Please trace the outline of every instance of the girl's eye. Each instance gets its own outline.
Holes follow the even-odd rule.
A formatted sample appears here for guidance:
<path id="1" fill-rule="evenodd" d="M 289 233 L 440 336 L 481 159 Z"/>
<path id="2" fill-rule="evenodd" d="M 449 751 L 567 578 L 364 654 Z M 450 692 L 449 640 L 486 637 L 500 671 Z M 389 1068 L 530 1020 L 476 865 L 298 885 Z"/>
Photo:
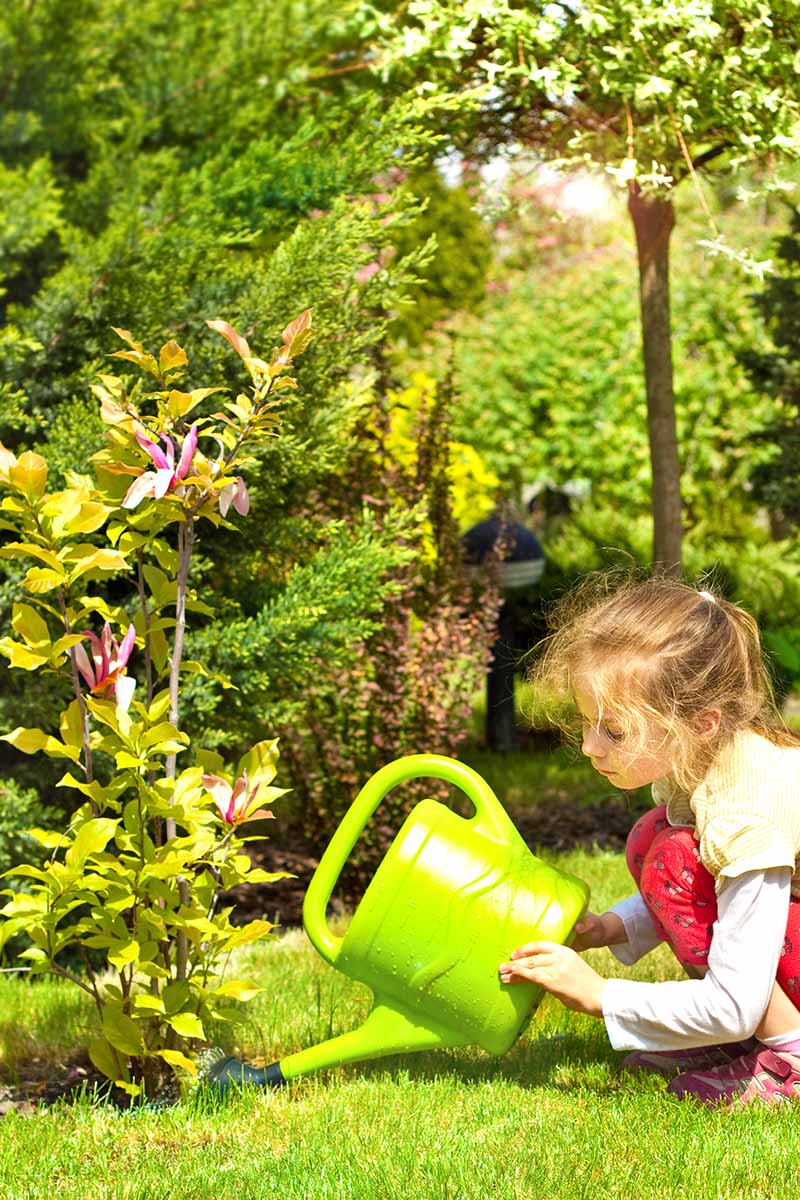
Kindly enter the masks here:
<path id="1" fill-rule="evenodd" d="M 589 729 L 593 728 L 610 742 L 617 744 L 623 741 L 625 736 L 623 732 L 609 729 L 605 723 L 601 722 L 596 726 L 592 726 L 591 722 L 583 716 L 582 721 L 584 736 Z"/>

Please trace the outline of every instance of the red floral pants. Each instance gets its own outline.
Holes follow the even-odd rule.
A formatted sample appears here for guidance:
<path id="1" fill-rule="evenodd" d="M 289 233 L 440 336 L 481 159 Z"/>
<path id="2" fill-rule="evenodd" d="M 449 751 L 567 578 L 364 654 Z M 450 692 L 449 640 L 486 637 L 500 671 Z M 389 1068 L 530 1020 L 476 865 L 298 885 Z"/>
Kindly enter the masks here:
<path id="1" fill-rule="evenodd" d="M 657 806 L 638 820 L 628 836 L 626 847 L 627 864 L 662 939 L 668 942 L 680 963 L 685 966 L 706 965 L 717 911 L 714 878 L 700 862 L 699 846 L 692 827 L 668 825 L 665 806 Z M 777 973 L 777 982 L 800 1010 L 800 899 L 792 897 L 784 942 Z"/>

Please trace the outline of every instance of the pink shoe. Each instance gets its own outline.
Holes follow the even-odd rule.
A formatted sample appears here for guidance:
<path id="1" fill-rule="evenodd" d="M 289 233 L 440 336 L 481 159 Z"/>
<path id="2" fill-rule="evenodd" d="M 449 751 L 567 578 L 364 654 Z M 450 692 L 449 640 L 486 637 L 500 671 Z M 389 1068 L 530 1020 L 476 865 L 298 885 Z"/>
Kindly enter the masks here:
<path id="1" fill-rule="evenodd" d="M 758 1044 L 753 1038 L 747 1041 L 668 1051 L 637 1051 L 630 1054 L 622 1061 L 622 1067 L 630 1071 L 648 1071 L 667 1077 L 680 1073 L 718 1067 L 734 1061 L 752 1050 Z"/>
<path id="2" fill-rule="evenodd" d="M 691 1071 L 677 1077 L 669 1084 L 668 1091 L 681 1098 L 694 1098 L 709 1107 L 721 1106 L 730 1109 L 746 1106 L 752 1102 L 779 1103 L 800 1097 L 800 1057 L 785 1052 L 777 1053 L 762 1045 L 761 1048 L 742 1056 L 733 1062 L 707 1071 Z"/>

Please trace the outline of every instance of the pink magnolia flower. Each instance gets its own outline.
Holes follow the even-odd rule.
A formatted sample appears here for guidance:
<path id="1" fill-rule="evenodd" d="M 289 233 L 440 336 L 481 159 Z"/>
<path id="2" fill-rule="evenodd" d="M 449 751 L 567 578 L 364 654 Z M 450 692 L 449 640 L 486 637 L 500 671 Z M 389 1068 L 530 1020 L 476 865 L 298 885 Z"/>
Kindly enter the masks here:
<path id="1" fill-rule="evenodd" d="M 223 518 L 227 516 L 231 504 L 240 515 L 245 516 L 249 513 L 249 495 L 244 481 L 241 476 L 237 476 L 234 482 L 228 484 L 220 490 L 218 498 L 219 511 Z"/>
<path id="2" fill-rule="evenodd" d="M 171 438 L 165 434 L 159 434 L 160 439 L 165 443 L 166 450 L 162 450 L 159 445 L 148 438 L 139 430 L 135 431 L 136 440 L 149 455 L 156 467 L 157 471 L 146 471 L 133 482 L 122 502 L 122 507 L 133 509 L 146 497 L 151 496 L 158 500 L 169 491 L 174 489 L 187 475 L 197 447 L 198 427 L 194 424 L 184 440 L 177 466 L 175 464 L 175 447 Z"/>
<path id="3" fill-rule="evenodd" d="M 121 644 L 112 636 L 110 625 L 106 621 L 100 637 L 87 630 L 82 636 L 89 640 L 92 653 L 91 660 L 82 644 L 76 645 L 73 650 L 76 666 L 93 695 L 109 696 L 115 699 L 119 707 L 125 711 L 129 708 L 136 681 L 125 674 L 125 669 L 135 643 L 136 634 L 134 625 L 130 624 Z"/>
<path id="4" fill-rule="evenodd" d="M 249 513 L 250 503 L 248 491 L 242 476 L 236 476 L 234 480 L 223 487 L 218 494 L 218 507 L 222 518 L 226 517 L 231 504 L 240 515 L 245 516 Z M 211 464 L 212 475 L 217 476 L 224 471 L 226 452 L 225 444 L 216 433 L 208 433 L 210 437 L 214 438 L 220 446 L 220 454 L 217 460 Z"/>
<path id="5" fill-rule="evenodd" d="M 247 770 L 242 775 L 238 777 L 232 787 L 227 781 L 216 775 L 203 775 L 202 780 L 204 785 L 211 794 L 223 820 L 230 825 L 240 824 L 256 815 L 267 817 L 271 817 L 272 813 L 266 810 L 256 810 L 257 796 L 261 784 L 249 789 Z"/>

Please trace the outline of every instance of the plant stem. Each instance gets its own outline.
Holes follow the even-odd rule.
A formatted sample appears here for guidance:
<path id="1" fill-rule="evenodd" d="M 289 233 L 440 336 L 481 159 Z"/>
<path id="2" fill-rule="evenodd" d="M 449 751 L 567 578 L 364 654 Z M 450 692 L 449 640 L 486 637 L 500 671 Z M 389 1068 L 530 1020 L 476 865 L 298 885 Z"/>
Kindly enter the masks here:
<path id="1" fill-rule="evenodd" d="M 141 549 L 137 549 L 137 585 L 143 617 L 144 631 L 144 646 L 147 702 L 149 708 L 153 696 L 152 660 L 151 656 L 149 628 L 150 624 L 150 616 L 148 606 L 143 574 L 143 558 Z"/>
<path id="2" fill-rule="evenodd" d="M 184 645 L 186 621 L 186 594 L 191 556 L 194 539 L 194 521 L 190 518 L 179 526 L 178 546 L 179 558 L 176 598 L 176 624 L 173 651 L 171 658 L 169 683 L 170 701 L 169 720 L 177 730 L 179 717 L 179 688 L 180 670 Z M 166 776 L 170 779 L 176 778 L 176 754 L 172 753 L 166 759 Z M 175 834 L 174 822 L 167 818 L 167 836 L 172 838 Z"/>
<path id="3" fill-rule="evenodd" d="M 80 977 L 65 969 L 51 960 L 49 968 L 49 972 L 67 979 L 86 992 L 94 999 L 101 1021 L 103 1013 L 101 1002 L 97 993 L 93 987 L 85 983 Z"/>
<path id="4" fill-rule="evenodd" d="M 81 722 L 86 782 L 90 784 L 93 780 L 93 763 L 90 743 L 88 715 L 82 691 L 73 646 L 68 651 L 70 660 L 73 686 L 78 706 Z M 67 611 L 66 602 L 63 590 L 59 590 L 58 595 L 66 635 L 70 635 L 72 631 Z M 94 817 L 98 815 L 99 810 L 93 799 L 88 797 Z"/>
<path id="5" fill-rule="evenodd" d="M 179 526 L 178 545 L 179 557 L 176 598 L 176 627 L 170 669 L 170 722 L 177 730 L 179 715 L 179 689 L 180 669 L 183 651 L 186 620 L 186 595 L 194 534 L 194 523 L 191 515 Z M 181 980 L 186 978 L 188 955 L 188 942 L 185 930 L 178 929 L 176 940 L 176 979 Z M 189 908 L 190 896 L 188 881 L 183 877 L 179 877 L 177 882 L 181 903 Z M 166 759 L 166 776 L 173 781 L 176 777 L 176 754 L 172 753 Z M 168 841 L 176 836 L 176 826 L 174 818 L 166 817 L 166 834 Z"/>
<path id="6" fill-rule="evenodd" d="M 146 701 L 148 709 L 153 699 L 153 671 L 150 641 L 150 616 L 143 572 L 143 557 L 141 547 L 137 551 L 137 587 L 143 616 L 146 689 Z M 163 843 L 162 819 L 157 816 L 154 821 L 154 844 L 160 847 Z M 155 780 L 153 769 L 149 769 L 147 774 L 149 786 L 153 787 Z"/>

